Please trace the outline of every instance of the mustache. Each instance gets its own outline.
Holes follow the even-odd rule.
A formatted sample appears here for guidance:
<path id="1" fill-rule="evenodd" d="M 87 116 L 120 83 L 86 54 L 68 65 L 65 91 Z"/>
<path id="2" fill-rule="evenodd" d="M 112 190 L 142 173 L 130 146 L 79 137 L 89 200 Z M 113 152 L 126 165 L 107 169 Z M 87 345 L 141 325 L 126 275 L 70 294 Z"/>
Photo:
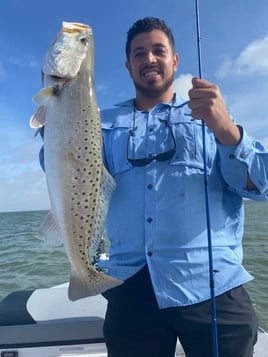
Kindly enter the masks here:
<path id="1" fill-rule="evenodd" d="M 161 70 L 160 66 L 156 65 L 150 65 L 146 64 L 141 68 L 141 72 L 147 70 L 154 70 L 161 71 Z"/>

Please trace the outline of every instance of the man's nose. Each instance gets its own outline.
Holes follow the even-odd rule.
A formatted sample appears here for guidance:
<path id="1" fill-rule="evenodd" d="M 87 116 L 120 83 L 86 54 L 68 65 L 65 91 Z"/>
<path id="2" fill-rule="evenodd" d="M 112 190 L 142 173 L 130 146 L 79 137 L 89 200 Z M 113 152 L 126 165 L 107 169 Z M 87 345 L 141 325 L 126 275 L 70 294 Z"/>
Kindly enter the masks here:
<path id="1" fill-rule="evenodd" d="M 156 63 L 156 58 L 154 54 L 153 55 L 153 51 L 152 53 L 151 51 L 147 53 L 145 59 L 145 63 L 149 64 Z"/>

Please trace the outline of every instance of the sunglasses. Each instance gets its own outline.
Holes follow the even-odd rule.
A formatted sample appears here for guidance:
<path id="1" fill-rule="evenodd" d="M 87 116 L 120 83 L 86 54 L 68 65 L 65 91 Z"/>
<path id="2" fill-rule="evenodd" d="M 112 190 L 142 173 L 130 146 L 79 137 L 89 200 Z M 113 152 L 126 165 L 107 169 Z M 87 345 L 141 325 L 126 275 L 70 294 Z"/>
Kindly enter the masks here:
<path id="1" fill-rule="evenodd" d="M 149 164 L 154 160 L 159 161 L 166 161 L 172 158 L 174 155 L 176 151 L 176 143 L 174 135 L 172 129 L 169 124 L 169 119 L 170 113 L 169 111 L 168 119 L 162 120 L 164 119 L 159 119 L 161 123 L 163 123 L 167 128 L 172 141 L 172 148 L 169 150 L 165 152 L 155 155 L 149 155 L 148 157 L 142 158 L 131 158 L 129 154 L 130 151 L 131 141 L 133 138 L 137 129 L 137 126 L 135 126 L 135 112 L 134 110 L 133 121 L 133 125 L 132 129 L 130 129 L 128 137 L 127 148 L 127 159 L 130 164 L 135 167 L 140 167 L 145 166 Z"/>

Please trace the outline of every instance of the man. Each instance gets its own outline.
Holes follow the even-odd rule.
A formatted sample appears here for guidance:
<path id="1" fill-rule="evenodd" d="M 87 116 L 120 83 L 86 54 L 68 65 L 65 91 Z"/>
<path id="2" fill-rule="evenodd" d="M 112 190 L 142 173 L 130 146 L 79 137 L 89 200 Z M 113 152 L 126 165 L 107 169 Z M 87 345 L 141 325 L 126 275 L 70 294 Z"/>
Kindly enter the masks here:
<path id="1" fill-rule="evenodd" d="M 102 112 L 102 121 L 104 144 L 103 151 L 104 162 L 117 184 L 111 203 L 107 219 L 107 232 L 111 244 L 109 260 L 99 263 L 109 274 L 125 281 L 123 285 L 103 293 L 108 302 L 104 331 L 109 357 L 174 357 L 177 336 L 181 342 L 188 357 L 209 357 L 213 355 L 212 349 L 207 234 L 204 189 L 204 173 L 202 147 L 202 118 L 206 125 L 205 136 L 212 237 L 219 352 L 221 357 L 251 357 L 257 333 L 257 319 L 249 298 L 242 285 L 253 278 L 242 266 L 243 197 L 259 200 L 268 198 L 268 153 L 259 143 L 251 142 L 243 128 L 235 124 L 229 115 L 218 86 L 204 80 L 193 78 L 188 103 L 174 93 L 172 87 L 180 56 L 176 55 L 173 35 L 164 21 L 153 18 L 146 18 L 136 22 L 128 32 L 126 48 L 126 67 L 135 85 L 136 97 Z"/>

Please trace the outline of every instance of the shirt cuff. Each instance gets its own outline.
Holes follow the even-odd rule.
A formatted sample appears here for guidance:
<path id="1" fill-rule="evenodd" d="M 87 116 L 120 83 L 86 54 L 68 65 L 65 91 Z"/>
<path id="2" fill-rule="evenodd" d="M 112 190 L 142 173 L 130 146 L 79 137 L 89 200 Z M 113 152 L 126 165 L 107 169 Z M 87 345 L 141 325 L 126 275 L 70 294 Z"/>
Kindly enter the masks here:
<path id="1" fill-rule="evenodd" d="M 257 188 L 254 192 L 259 194 L 264 192 L 267 188 L 267 183 L 263 175 L 263 170 L 260 170 L 259 163 L 254 145 L 243 128 L 239 126 L 240 131 L 241 135 L 241 139 L 238 145 L 232 146 L 225 146 L 217 142 L 217 146 L 220 157 L 220 161 L 221 171 L 224 178 L 227 183 L 233 188 L 241 194 L 247 192 L 246 186 L 248 177 L 248 175 Z"/>

